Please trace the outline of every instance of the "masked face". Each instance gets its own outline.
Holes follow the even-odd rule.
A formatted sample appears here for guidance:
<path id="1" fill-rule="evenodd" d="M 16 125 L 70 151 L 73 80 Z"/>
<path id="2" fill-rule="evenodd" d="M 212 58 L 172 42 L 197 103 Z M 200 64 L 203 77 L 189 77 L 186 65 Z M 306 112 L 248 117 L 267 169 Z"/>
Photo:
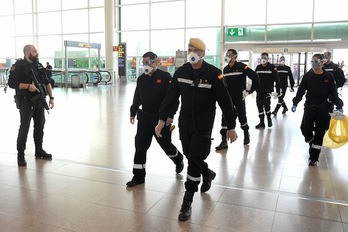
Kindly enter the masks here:
<path id="1" fill-rule="evenodd" d="M 231 61 L 231 58 L 227 56 L 224 58 L 224 59 L 227 64 Z"/>
<path id="2" fill-rule="evenodd" d="M 34 64 L 38 64 L 39 62 L 39 60 L 38 55 L 34 56 L 31 54 L 30 53 L 29 58 Z"/>
<path id="3" fill-rule="evenodd" d="M 266 58 L 261 58 L 261 64 L 264 65 L 268 62 Z"/>
<path id="4" fill-rule="evenodd" d="M 194 52 L 190 52 L 188 55 L 188 60 L 191 64 L 195 64 L 198 63 L 201 58 L 198 54 Z"/>
<path id="5" fill-rule="evenodd" d="M 144 72 L 147 76 L 149 74 L 153 71 L 153 67 L 149 66 L 150 65 L 145 65 L 144 67 L 143 65 L 144 71 Z"/>
<path id="6" fill-rule="evenodd" d="M 312 60 L 311 63 L 312 69 L 315 70 L 320 69 L 320 60 Z"/>

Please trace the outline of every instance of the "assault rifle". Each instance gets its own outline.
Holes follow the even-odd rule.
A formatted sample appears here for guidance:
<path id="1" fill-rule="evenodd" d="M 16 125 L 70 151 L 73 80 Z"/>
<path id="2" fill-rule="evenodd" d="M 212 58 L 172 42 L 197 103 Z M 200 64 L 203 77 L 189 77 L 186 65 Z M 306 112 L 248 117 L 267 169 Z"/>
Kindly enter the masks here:
<path id="1" fill-rule="evenodd" d="M 36 102 L 36 100 L 41 100 L 44 107 L 47 111 L 48 115 L 49 113 L 49 109 L 50 109 L 46 101 L 46 91 L 43 87 L 42 84 L 39 83 L 35 73 L 32 68 L 30 68 L 32 73 L 31 77 L 33 81 L 36 88 L 38 89 L 39 93 L 38 95 L 34 96 L 31 100 L 31 101 Z"/>

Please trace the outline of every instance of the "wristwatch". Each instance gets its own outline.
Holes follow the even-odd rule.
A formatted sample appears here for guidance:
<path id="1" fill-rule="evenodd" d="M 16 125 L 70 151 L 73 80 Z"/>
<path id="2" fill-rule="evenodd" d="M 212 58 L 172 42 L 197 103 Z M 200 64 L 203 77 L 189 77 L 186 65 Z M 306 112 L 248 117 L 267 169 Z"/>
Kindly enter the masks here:
<path id="1" fill-rule="evenodd" d="M 50 97 L 50 100 L 54 100 L 54 97 Z"/>

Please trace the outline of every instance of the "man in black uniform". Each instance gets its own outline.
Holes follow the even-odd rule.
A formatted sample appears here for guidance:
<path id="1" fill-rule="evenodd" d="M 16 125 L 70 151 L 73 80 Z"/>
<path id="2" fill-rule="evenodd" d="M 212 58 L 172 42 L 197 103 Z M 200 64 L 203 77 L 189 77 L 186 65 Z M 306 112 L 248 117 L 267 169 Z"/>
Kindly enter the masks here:
<path id="1" fill-rule="evenodd" d="M 290 67 L 286 65 L 285 64 L 285 57 L 283 56 L 280 57 L 280 62 L 277 68 L 277 71 L 281 85 L 281 96 L 278 97 L 278 103 L 276 107 L 272 113 L 275 117 L 277 114 L 277 113 L 281 106 L 283 107 L 282 115 L 283 114 L 285 114 L 288 110 L 288 109 L 284 100 L 285 95 L 288 87 L 288 81 L 289 79 L 291 90 L 289 91 L 294 92 L 294 88 L 293 90 L 294 84 L 294 80 L 292 72 Z"/>
<path id="2" fill-rule="evenodd" d="M 188 58 L 189 62 L 178 68 L 174 75 L 172 83 L 166 96 L 161 105 L 160 112 L 160 119 L 155 129 L 157 137 L 162 137 L 161 132 L 165 124 L 166 119 L 181 95 L 181 109 L 179 119 L 179 132 L 184 154 L 188 160 L 187 179 L 184 186 L 186 190 L 178 219 L 181 221 L 185 221 L 189 219 L 191 214 L 191 207 L 194 193 L 198 191 L 198 186 L 203 175 L 203 182 L 201 188 L 201 192 L 205 192 L 210 189 L 212 181 L 217 174 L 208 168 L 208 164 L 204 161 L 210 153 L 212 128 L 213 128 L 217 101 L 225 117 L 228 129 L 227 134 L 228 139 L 232 142 L 237 139 L 237 135 L 234 129 L 236 124 L 236 118 L 237 114 L 227 90 L 223 82 L 223 76 L 220 70 L 213 66 L 207 63 L 202 59 L 205 54 L 206 47 L 203 41 L 198 38 L 191 38 L 188 47 Z"/>
<path id="3" fill-rule="evenodd" d="M 293 99 L 293 104 L 292 111 L 295 112 L 298 104 L 302 99 L 303 95 L 306 94 L 306 100 L 304 106 L 304 113 L 301 125 L 301 130 L 306 142 L 309 143 L 309 166 L 315 166 L 317 161 L 318 161 L 324 135 L 329 126 L 330 119 L 329 110 L 329 106 L 327 103 L 328 96 L 332 96 L 333 101 L 336 105 L 336 109 L 343 112 L 341 102 L 338 97 L 337 89 L 333 75 L 322 69 L 323 65 L 323 54 L 315 54 L 312 58 L 312 70 L 308 71 L 303 77 L 298 89 L 296 96 Z"/>
<path id="4" fill-rule="evenodd" d="M 159 118 L 159 107 L 166 94 L 172 78 L 168 72 L 165 72 L 157 68 L 158 63 L 158 59 L 156 54 L 152 52 L 146 52 L 143 56 L 144 73 L 138 77 L 132 105 L 130 108 L 130 122 L 134 124 L 136 114 L 138 116 L 137 133 L 135 137 L 135 150 L 133 172 L 134 175 L 131 181 L 127 182 L 127 187 L 132 187 L 145 182 L 146 171 L 145 167 L 146 163 L 146 154 L 151 144 L 152 138 L 155 135 L 154 130 Z M 171 142 L 171 133 L 170 129 L 172 121 L 178 107 L 178 100 L 171 110 L 166 121 L 166 125 L 164 129 L 162 138 L 155 137 L 158 143 L 168 156 L 176 165 L 176 173 L 180 173 L 183 169 L 183 156 Z M 141 104 L 142 109 L 138 109 Z"/>
<path id="5" fill-rule="evenodd" d="M 260 84 L 259 78 L 257 74 L 245 64 L 237 61 L 238 52 L 234 49 L 228 49 L 226 53 L 225 60 L 227 64 L 223 70 L 224 80 L 226 84 L 233 103 L 237 110 L 238 114 L 238 118 L 242 129 L 244 133 L 244 144 L 249 144 L 250 141 L 249 128 L 247 121 L 245 103 L 245 98 L 247 95 L 252 93 L 259 88 Z M 226 138 L 227 126 L 223 115 L 222 114 L 221 127 L 220 133 L 222 137 L 222 141 L 216 148 L 216 150 L 228 149 L 227 139 Z M 246 84 L 247 80 L 247 76 L 252 82 L 251 87 L 247 88 Z"/>
<path id="6" fill-rule="evenodd" d="M 46 73 L 47 77 L 50 82 L 52 88 L 54 88 L 55 81 L 52 77 L 52 67 L 49 62 L 46 62 Z"/>
<path id="7" fill-rule="evenodd" d="M 324 54 L 324 58 L 325 64 L 324 62 L 323 68 L 324 70 L 333 74 L 336 84 L 337 88 L 338 88 L 342 87 L 345 83 L 345 76 L 343 70 L 336 64 L 331 61 L 331 53 L 329 52 L 325 52 Z"/>
<path id="8" fill-rule="evenodd" d="M 332 57 L 330 52 L 325 52 L 324 55 L 324 61 L 323 70 L 324 70 L 332 74 L 334 77 L 336 83 L 337 89 L 344 86 L 346 79 L 345 81 L 345 76 L 343 70 L 336 64 L 331 61 L 331 59 Z M 328 102 L 329 100 L 330 108 L 330 112 L 332 112 L 334 107 L 331 97 L 329 97 Z M 338 99 L 340 100 L 342 105 L 343 105 L 343 102 L 341 98 Z"/>
<path id="9" fill-rule="evenodd" d="M 18 157 L 17 158 L 18 166 L 26 166 L 25 153 L 27 137 L 31 120 L 32 117 L 34 121 L 34 128 L 35 156 L 36 158 L 45 159 L 52 159 L 52 155 L 45 152 L 42 147 L 45 121 L 45 110 L 43 102 L 43 99 L 40 99 L 40 94 L 38 88 L 33 84 L 34 74 L 40 85 L 45 85 L 48 94 L 50 98 L 48 107 L 53 108 L 54 104 L 52 92 L 52 88 L 45 74 L 45 69 L 40 62 L 39 64 L 38 53 L 34 45 L 26 45 L 23 50 L 24 54 L 24 59 L 19 59 L 11 68 L 8 83 L 10 88 L 16 89 L 15 101 L 20 113 L 20 124 L 17 142 Z"/>
<path id="10" fill-rule="evenodd" d="M 272 127 L 271 111 L 270 107 L 271 103 L 271 95 L 274 90 L 274 83 L 276 83 L 276 93 L 279 98 L 280 94 L 280 83 L 278 75 L 277 70 L 274 65 L 268 62 L 268 53 L 261 53 L 261 64 L 256 67 L 255 71 L 258 75 L 260 79 L 260 87 L 257 91 L 256 101 L 259 114 L 260 122 L 256 127 L 256 129 L 265 128 L 264 119 L 266 113 L 268 123 L 268 127 Z"/>

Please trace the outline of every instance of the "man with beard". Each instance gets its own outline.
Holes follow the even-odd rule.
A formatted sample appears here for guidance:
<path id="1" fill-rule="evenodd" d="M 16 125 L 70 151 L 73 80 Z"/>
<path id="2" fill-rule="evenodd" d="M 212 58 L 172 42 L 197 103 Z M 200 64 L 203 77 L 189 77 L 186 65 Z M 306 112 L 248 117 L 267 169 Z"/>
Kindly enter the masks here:
<path id="1" fill-rule="evenodd" d="M 35 145 L 35 157 L 38 159 L 52 159 L 52 155 L 47 153 L 42 147 L 43 139 L 43 133 L 45 121 L 45 110 L 44 103 L 41 99 L 39 88 L 34 83 L 35 77 L 38 83 L 43 86 L 42 91 L 46 87 L 47 94 L 49 95 L 49 107 L 52 109 L 54 105 L 54 99 L 51 86 L 45 74 L 45 69 L 40 62 L 39 64 L 38 53 L 34 45 L 26 45 L 23 49 L 24 59 L 18 59 L 15 64 L 11 68 L 8 83 L 10 88 L 16 89 L 15 101 L 16 99 L 16 105 L 19 110 L 20 116 L 20 125 L 17 140 L 17 146 L 18 154 L 17 158 L 18 166 L 26 166 L 27 164 L 25 157 L 26 142 L 31 120 L 32 117 L 34 121 L 34 129 L 33 134 Z"/>

